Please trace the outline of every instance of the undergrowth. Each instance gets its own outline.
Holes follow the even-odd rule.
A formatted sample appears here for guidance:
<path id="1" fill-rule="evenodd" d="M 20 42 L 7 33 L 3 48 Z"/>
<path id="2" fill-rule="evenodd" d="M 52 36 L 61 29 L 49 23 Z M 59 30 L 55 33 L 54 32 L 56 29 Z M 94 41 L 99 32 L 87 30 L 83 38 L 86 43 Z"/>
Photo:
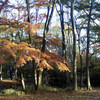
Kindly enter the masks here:
<path id="1" fill-rule="evenodd" d="M 0 95 L 5 96 L 15 96 L 24 95 L 26 93 L 22 91 L 21 90 L 9 88 L 10 89 L 3 89 L 0 91 Z"/>

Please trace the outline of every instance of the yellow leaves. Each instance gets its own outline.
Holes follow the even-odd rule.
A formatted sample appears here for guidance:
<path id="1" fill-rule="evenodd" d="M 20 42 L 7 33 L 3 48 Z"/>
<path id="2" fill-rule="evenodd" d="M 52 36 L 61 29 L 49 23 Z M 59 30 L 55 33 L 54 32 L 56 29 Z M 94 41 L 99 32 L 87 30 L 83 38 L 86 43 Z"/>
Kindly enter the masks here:
<path id="1" fill-rule="evenodd" d="M 5 39 L 0 39 L 0 45 L 1 43 L 0 52 L 0 56 L 4 58 L 3 59 L 7 60 L 11 60 L 9 58 L 13 57 L 13 59 L 14 59 L 18 58 L 16 59 L 21 58 L 18 60 L 17 66 L 19 64 L 20 66 L 21 64 L 21 66 L 25 64 L 25 59 L 27 61 L 32 60 L 30 56 L 28 56 L 22 55 L 25 54 L 27 55 L 28 53 L 28 48 L 29 48 L 27 43 L 24 43 L 16 44 Z M 24 58 L 21 59 L 22 56 Z"/>
<path id="2" fill-rule="evenodd" d="M 5 55 L 6 52 L 6 57 L 9 56 L 7 57 L 11 56 L 15 58 L 16 58 L 16 56 L 12 49 L 11 50 L 10 46 L 6 45 L 2 47 L 2 51 L 3 51 Z"/>
<path id="3" fill-rule="evenodd" d="M 40 57 L 41 51 L 39 49 L 29 48 L 29 55 L 35 59 L 38 59 Z"/>
<path id="4" fill-rule="evenodd" d="M 49 69 L 53 69 L 54 64 L 60 71 L 67 71 L 67 69 L 70 73 L 70 70 L 68 68 L 68 63 L 66 61 L 64 62 L 65 59 L 57 54 L 48 52 L 47 50 L 45 53 L 41 53 L 41 55 L 39 65 L 39 70 L 43 71 L 44 69 L 51 70 Z"/>
<path id="5" fill-rule="evenodd" d="M 9 27 L 6 25 L 1 25 L 0 28 L 0 32 L 5 32 Z"/>
<path id="6" fill-rule="evenodd" d="M 13 43 L 5 39 L 0 39 L 0 63 L 7 63 L 8 59 L 9 61 L 16 58 L 17 57 L 12 48 L 13 47 Z"/>
<path id="7" fill-rule="evenodd" d="M 8 31 L 12 33 L 16 32 L 16 29 L 14 28 L 9 28 Z"/>
<path id="8" fill-rule="evenodd" d="M 1 38 L 0 39 L 0 47 L 1 47 L 7 44 L 9 41 L 5 39 Z"/>
<path id="9" fill-rule="evenodd" d="M 50 51 L 45 51 L 45 53 L 43 53 L 38 49 L 33 48 L 29 47 L 30 46 L 26 43 L 22 42 L 18 44 L 16 44 L 5 39 L 0 39 L 0 61 L 1 61 L 0 63 L 5 63 L 10 60 L 15 59 L 17 60 L 17 65 L 18 67 L 23 66 L 28 62 L 26 61 L 30 61 L 34 59 L 39 65 L 38 71 L 39 70 L 44 71 L 42 70 L 46 69 L 48 70 L 53 69 L 52 63 L 53 64 L 55 64 L 57 68 L 61 71 L 66 71 L 67 69 L 70 73 L 70 71 L 66 65 L 68 65 L 68 61 L 67 63 L 64 58 L 57 54 L 49 52 Z"/>
<path id="10" fill-rule="evenodd" d="M 42 26 L 42 24 L 34 24 L 34 27 L 37 28 L 41 28 Z"/>
<path id="11" fill-rule="evenodd" d="M 42 70 L 46 69 L 48 70 L 53 69 L 52 66 L 49 65 L 45 59 L 42 59 L 42 61 L 40 61 L 39 66 L 39 70 L 44 71 Z"/>
<path id="12" fill-rule="evenodd" d="M 48 59 L 52 58 L 45 53 L 43 53 L 41 54 L 42 58 L 47 59 Z"/>
<path id="13" fill-rule="evenodd" d="M 39 33 L 38 27 L 39 28 L 43 27 L 42 26 L 41 24 L 32 24 L 26 21 L 24 23 L 26 27 L 25 28 L 25 32 L 28 34 L 35 35 L 35 33 Z"/>
<path id="14" fill-rule="evenodd" d="M 24 42 L 20 42 L 18 45 L 19 47 L 23 47 L 28 48 L 29 45 L 28 44 Z"/>
<path id="15" fill-rule="evenodd" d="M 30 56 L 24 55 L 23 54 L 23 58 L 27 61 L 33 60 L 32 59 Z"/>
<path id="16" fill-rule="evenodd" d="M 12 48 L 13 48 L 18 44 L 16 44 L 13 42 L 9 42 L 11 41 L 7 42 L 7 45 Z"/>
<path id="17" fill-rule="evenodd" d="M 20 56 L 19 60 L 18 60 L 16 65 L 17 67 L 24 66 L 25 63 L 26 65 L 26 61 L 22 58 Z"/>
<path id="18" fill-rule="evenodd" d="M 50 59 L 47 59 L 47 61 L 50 65 L 55 64 L 56 64 L 56 67 L 61 71 L 67 71 L 67 69 L 70 73 L 70 70 L 68 68 L 69 65 L 68 62 L 66 62 L 64 58 L 61 56 L 57 54 L 48 52 L 49 51 L 45 51 L 46 55 L 50 56 Z M 64 61 L 65 61 L 65 62 L 64 63 Z"/>
<path id="19" fill-rule="evenodd" d="M 29 48 L 27 43 L 22 42 L 20 43 L 15 45 L 13 49 L 17 51 L 18 53 L 19 51 L 19 54 L 25 53 L 26 54 L 27 53 Z"/>
<path id="20" fill-rule="evenodd" d="M 59 62 L 57 64 L 56 62 L 58 69 L 62 72 L 63 71 L 67 71 L 67 69 L 70 73 L 71 72 L 66 65 L 66 64 Z"/>

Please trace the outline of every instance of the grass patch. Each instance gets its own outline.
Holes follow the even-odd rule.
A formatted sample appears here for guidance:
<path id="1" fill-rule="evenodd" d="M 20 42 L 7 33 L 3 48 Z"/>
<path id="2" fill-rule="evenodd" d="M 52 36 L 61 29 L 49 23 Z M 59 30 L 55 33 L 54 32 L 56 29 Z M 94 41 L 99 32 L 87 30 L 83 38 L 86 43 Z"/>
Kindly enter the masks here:
<path id="1" fill-rule="evenodd" d="M 43 86 L 41 87 L 40 87 L 39 91 L 41 92 L 45 91 L 44 92 L 48 91 L 52 92 L 53 91 L 58 92 L 59 90 L 59 88 L 48 86 Z"/>
<path id="2" fill-rule="evenodd" d="M 67 92 L 73 92 L 73 88 L 71 87 L 66 87 L 64 90 Z"/>
<path id="3" fill-rule="evenodd" d="M 47 86 L 43 85 L 45 86 L 41 86 L 38 90 L 39 91 L 35 91 L 33 87 L 30 87 L 26 88 L 26 94 L 29 94 L 42 92 L 55 92 L 64 91 L 64 89 L 56 87 Z"/>
<path id="4" fill-rule="evenodd" d="M 11 89 L 4 89 L 0 91 L 0 95 L 5 96 L 15 96 L 24 95 L 25 93 L 25 92 L 15 89 L 9 88 Z"/>

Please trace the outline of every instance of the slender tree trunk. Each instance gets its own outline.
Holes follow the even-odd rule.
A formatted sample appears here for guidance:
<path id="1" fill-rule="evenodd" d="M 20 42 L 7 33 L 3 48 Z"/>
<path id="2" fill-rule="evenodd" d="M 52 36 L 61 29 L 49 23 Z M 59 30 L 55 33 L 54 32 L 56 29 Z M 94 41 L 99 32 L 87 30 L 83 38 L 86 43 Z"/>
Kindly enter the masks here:
<path id="1" fill-rule="evenodd" d="M 42 82 L 41 84 L 42 80 L 42 72 L 38 70 L 36 72 L 37 74 L 37 78 L 36 76 L 37 80 L 36 78 L 37 82 L 37 90 L 39 86 L 40 88 L 41 86 Z"/>
<path id="2" fill-rule="evenodd" d="M 64 14 L 63 5 L 60 0 L 58 0 L 59 5 L 60 7 L 60 11 L 59 11 L 56 9 L 59 15 L 60 19 L 61 30 L 62 36 L 62 57 L 66 58 L 66 51 L 65 38 L 64 25 L 64 16 L 63 18 Z"/>
<path id="3" fill-rule="evenodd" d="M 60 9 L 60 13 L 57 11 L 59 15 L 60 19 L 61 28 L 62 38 L 62 58 L 63 56 L 66 60 L 67 59 L 66 54 L 66 46 L 65 41 L 66 37 L 65 39 L 64 25 L 64 16 L 63 18 L 64 14 L 63 5 L 60 1 L 60 0 L 59 1 Z M 66 77 L 67 77 L 66 81 L 66 85 L 70 84 L 69 76 L 69 72 L 66 71 Z"/>
<path id="4" fill-rule="evenodd" d="M 82 54 L 80 50 L 80 32 L 78 38 L 79 36 L 78 40 L 79 38 L 78 44 L 79 48 L 79 52 L 80 62 L 81 73 L 80 74 L 80 88 L 82 88 L 83 84 L 83 71 L 82 58 Z"/>
<path id="5" fill-rule="evenodd" d="M 72 62 L 72 57 L 71 50 L 72 52 L 71 47 L 71 43 L 72 37 L 70 33 L 70 28 L 68 23 L 68 56 L 70 60 L 71 64 Z"/>
<path id="6" fill-rule="evenodd" d="M 80 62 L 79 60 L 80 64 L 80 69 L 81 67 L 80 76 L 80 88 L 82 88 L 83 84 L 83 71 L 82 60 L 82 56 L 80 44 L 80 37 L 81 29 L 77 29 L 78 39 L 78 44 L 79 54 Z"/>
<path id="7" fill-rule="evenodd" d="M 39 67 L 37 63 L 36 64 L 35 60 L 31 61 L 33 62 L 33 78 L 34 82 L 33 80 L 34 86 L 34 90 L 35 88 L 36 92 L 41 84 L 40 80 L 41 81 L 43 81 L 39 78 L 43 75 L 42 74 L 39 70 L 38 72 L 36 68 L 38 68 Z M 27 21 L 30 23 L 30 8 L 29 1 L 31 0 L 26 0 L 27 7 L 28 17 Z M 31 46 L 33 47 L 33 43 L 31 33 L 29 33 L 29 38 Z M 37 21 L 37 20 L 36 19 L 36 21 Z"/>
<path id="8" fill-rule="evenodd" d="M 30 3 L 29 5 L 30 0 L 26 0 L 27 10 L 28 16 L 27 20 L 30 24 Z M 29 36 L 30 44 L 32 44 L 32 37 L 30 33 L 29 32 Z"/>
<path id="9" fill-rule="evenodd" d="M 2 63 L 0 66 L 0 80 L 2 80 Z"/>
<path id="10" fill-rule="evenodd" d="M 53 0 L 53 4 L 51 9 L 51 13 L 50 10 L 50 5 L 48 5 L 47 10 L 47 15 L 45 24 L 44 28 L 43 37 L 42 43 L 42 47 L 41 51 L 44 52 L 45 52 L 46 43 L 47 33 L 48 33 L 51 20 L 51 19 L 53 15 L 55 3 L 55 0 Z M 51 3 L 51 0 L 48 2 Z"/>
<path id="11" fill-rule="evenodd" d="M 44 29 L 43 35 L 42 44 L 41 52 L 45 53 L 43 52 L 45 52 L 46 44 L 46 40 L 49 29 L 50 23 L 53 15 L 55 3 L 57 1 L 55 0 L 52 1 L 52 4 L 53 2 L 52 7 L 50 6 L 51 4 L 50 3 L 51 3 L 51 0 L 49 0 L 49 2 L 50 5 L 49 5 L 48 4 L 47 11 L 47 15 L 45 24 Z M 42 79 L 42 72 L 40 70 L 39 75 L 39 79 L 41 79 Z M 50 12 L 50 7 L 51 7 L 51 11 Z M 40 80 L 39 80 L 39 84 L 40 84 Z"/>
<path id="12" fill-rule="evenodd" d="M 50 10 L 50 5 L 48 5 L 47 10 L 47 15 L 45 24 L 44 29 L 43 35 L 42 46 L 41 50 L 44 54 L 45 50 L 46 44 L 47 33 L 48 33 L 51 20 L 54 10 L 55 0 L 53 0 L 53 4 L 51 9 L 51 13 Z M 42 79 L 42 72 L 40 70 L 38 73 L 39 79 L 38 77 L 39 82 L 38 80 L 39 85 L 38 83 L 39 87 L 41 82 L 42 83 L 41 81 Z M 51 3 L 51 0 L 48 2 Z"/>
<path id="13" fill-rule="evenodd" d="M 67 43 L 66 47 L 67 45 L 68 54 L 66 54 L 66 59 L 68 62 L 71 57 L 70 44 L 70 36 L 69 23 L 68 25 L 68 35 L 66 36 L 67 40 Z M 71 84 L 69 74 L 68 70 L 66 73 L 67 81 L 66 79 L 66 84 L 67 86 Z"/>
<path id="14" fill-rule="evenodd" d="M 75 26 L 73 14 L 75 13 L 73 13 L 75 0 L 71 0 L 71 19 L 72 25 L 73 39 L 73 89 L 76 90 L 77 90 L 77 72 L 76 59 L 76 39 Z"/>
<path id="15" fill-rule="evenodd" d="M 82 55 L 80 55 L 80 63 L 81 69 L 80 82 L 80 88 L 82 88 L 83 84 L 83 70 L 82 59 Z"/>
<path id="16" fill-rule="evenodd" d="M 64 24 L 63 11 L 64 13 L 63 8 L 63 4 L 60 4 L 60 12 L 61 10 L 60 17 L 61 28 L 62 36 L 62 57 L 66 58 L 66 51 L 65 38 L 64 28 Z"/>
<path id="17" fill-rule="evenodd" d="M 17 67 L 15 65 L 15 80 L 19 79 L 17 77 Z"/>
<path id="18" fill-rule="evenodd" d="M 33 70 L 33 79 L 34 89 L 37 90 L 36 79 L 36 72 L 35 68 L 36 68 L 35 64 L 35 60 L 32 60 Z"/>
<path id="19" fill-rule="evenodd" d="M 21 82 L 23 91 L 25 91 L 25 85 L 23 73 L 21 70 Z"/>
<path id="20" fill-rule="evenodd" d="M 55 2 L 55 0 L 53 0 L 53 6 L 52 4 L 51 13 L 50 10 L 50 5 L 48 5 L 47 19 L 46 20 L 44 28 L 43 37 L 43 43 L 41 51 L 44 52 L 45 52 L 46 41 L 48 30 L 49 32 L 49 27 L 51 19 L 53 14 Z M 35 90 L 37 90 L 39 85 L 40 85 L 41 82 L 39 81 L 42 79 L 40 79 L 42 76 L 42 72 L 38 71 L 36 71 L 36 63 L 33 64 L 35 64 L 33 68 L 33 72 L 34 76 L 33 75 L 34 81 L 34 86 Z M 28 15 L 28 22 L 30 22 L 30 16 L 29 18 L 30 14 L 29 5 L 29 0 L 26 0 L 27 7 Z M 32 41 L 31 34 L 29 35 L 30 41 L 31 45 L 32 43 Z M 50 0 L 50 4 L 51 2 L 51 0 Z M 34 60 L 33 61 L 34 63 Z"/>
<path id="21" fill-rule="evenodd" d="M 89 15 L 88 21 L 87 34 L 87 46 L 86 59 L 86 74 L 87 86 L 87 90 L 91 90 L 92 89 L 91 86 L 90 82 L 89 69 L 89 51 L 90 37 L 89 36 L 90 32 L 90 28 L 91 14 L 93 6 L 94 0 L 91 0 L 91 5 Z"/>
<path id="22" fill-rule="evenodd" d="M 36 68 L 35 64 L 35 60 L 32 61 L 33 65 L 32 63 L 33 67 L 33 79 L 34 89 L 37 90 L 37 86 L 36 79 L 37 78 L 36 75 L 37 77 L 36 71 L 35 67 Z"/>

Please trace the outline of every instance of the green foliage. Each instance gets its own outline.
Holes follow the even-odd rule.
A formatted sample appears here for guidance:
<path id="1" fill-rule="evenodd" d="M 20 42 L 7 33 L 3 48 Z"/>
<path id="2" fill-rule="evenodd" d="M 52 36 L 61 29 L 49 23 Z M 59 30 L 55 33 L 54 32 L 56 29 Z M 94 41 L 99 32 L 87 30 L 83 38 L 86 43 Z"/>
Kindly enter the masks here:
<path id="1" fill-rule="evenodd" d="M 51 92 L 55 91 L 56 92 L 60 90 L 60 88 L 53 87 L 47 86 L 45 86 L 45 85 L 38 90 L 41 92 L 45 92 L 50 91 Z"/>
<path id="2" fill-rule="evenodd" d="M 0 91 L 0 95 L 7 96 L 11 96 L 24 95 L 26 93 L 24 92 L 16 89 L 8 88 L 10 89 L 5 89 Z"/>
<path id="3" fill-rule="evenodd" d="M 69 91 L 72 92 L 73 90 L 73 88 L 71 87 L 67 87 L 66 86 L 65 91 Z"/>

